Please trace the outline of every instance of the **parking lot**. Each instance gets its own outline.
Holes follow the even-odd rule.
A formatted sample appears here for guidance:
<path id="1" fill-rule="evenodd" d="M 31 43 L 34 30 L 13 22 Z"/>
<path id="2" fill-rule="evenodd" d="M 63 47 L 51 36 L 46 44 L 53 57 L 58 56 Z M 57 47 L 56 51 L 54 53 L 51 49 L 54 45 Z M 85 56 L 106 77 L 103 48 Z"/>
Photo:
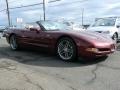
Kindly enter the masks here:
<path id="1" fill-rule="evenodd" d="M 105 58 L 107 57 L 102 58 L 92 61 L 81 62 L 80 60 L 76 62 L 64 62 L 60 60 L 60 59 L 53 55 L 49 55 L 49 53 L 45 52 L 44 53 L 40 51 L 36 50 L 30 50 L 26 49 L 18 51 L 12 51 L 6 41 L 5 38 L 1 38 L 0 41 L 0 90 L 120 90 L 120 59 L 119 42 L 117 46 L 117 51 L 113 54 L 109 55 L 109 57 Z"/>

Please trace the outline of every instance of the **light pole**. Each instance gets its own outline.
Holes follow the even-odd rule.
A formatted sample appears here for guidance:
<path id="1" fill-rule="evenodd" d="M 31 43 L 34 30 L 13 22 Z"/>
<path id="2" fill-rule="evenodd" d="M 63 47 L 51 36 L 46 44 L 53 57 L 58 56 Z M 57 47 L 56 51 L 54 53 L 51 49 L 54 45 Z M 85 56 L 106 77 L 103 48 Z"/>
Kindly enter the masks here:
<path id="1" fill-rule="evenodd" d="M 83 25 L 84 22 L 84 7 L 82 10 L 82 27 L 84 24 Z"/>
<path id="2" fill-rule="evenodd" d="M 51 1 L 47 0 L 43 0 L 43 12 L 44 22 L 46 19 L 46 7 L 47 5 L 46 4 L 55 2 L 60 1 L 62 0 L 57 0 Z"/>
<path id="3" fill-rule="evenodd" d="M 8 19 L 8 25 L 10 26 L 11 25 L 10 20 L 10 14 L 9 9 L 8 0 L 6 0 L 6 2 L 7 10 L 6 8 Z"/>
<path id="4" fill-rule="evenodd" d="M 46 19 L 46 9 L 45 4 L 45 0 L 43 0 L 43 10 L 44 22 Z"/>

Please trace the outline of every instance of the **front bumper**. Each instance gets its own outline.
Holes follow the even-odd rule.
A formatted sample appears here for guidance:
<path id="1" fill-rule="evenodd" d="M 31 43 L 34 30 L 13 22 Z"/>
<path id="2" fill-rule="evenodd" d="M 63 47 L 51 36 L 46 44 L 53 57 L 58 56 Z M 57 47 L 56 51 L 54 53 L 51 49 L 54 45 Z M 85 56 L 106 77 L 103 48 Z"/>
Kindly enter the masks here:
<path id="1" fill-rule="evenodd" d="M 78 52 L 79 56 L 86 57 L 86 58 L 90 58 L 91 56 L 91 58 L 98 57 L 106 56 L 107 55 L 115 52 L 116 48 L 117 47 L 113 44 L 109 45 L 111 46 L 102 47 L 96 48 L 99 50 L 95 51 L 91 51 L 89 50 L 88 52 L 86 48 L 82 47 L 83 48 L 80 47 Z"/>

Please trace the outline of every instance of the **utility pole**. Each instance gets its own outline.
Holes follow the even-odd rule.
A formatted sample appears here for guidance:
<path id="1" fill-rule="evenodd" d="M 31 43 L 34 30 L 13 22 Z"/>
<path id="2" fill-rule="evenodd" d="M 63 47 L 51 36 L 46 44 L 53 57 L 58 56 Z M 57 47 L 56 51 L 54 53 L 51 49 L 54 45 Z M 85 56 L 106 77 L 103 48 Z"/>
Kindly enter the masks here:
<path id="1" fill-rule="evenodd" d="M 41 20 L 41 13 L 40 15 L 40 22 Z"/>
<path id="2" fill-rule="evenodd" d="M 45 0 L 43 0 L 43 10 L 44 22 L 46 19 L 46 9 L 45 4 Z"/>
<path id="3" fill-rule="evenodd" d="M 10 20 L 10 14 L 9 9 L 8 0 L 6 0 L 6 2 L 7 10 L 6 8 L 8 19 L 8 25 L 10 26 L 11 25 Z"/>
<path id="4" fill-rule="evenodd" d="M 83 25 L 84 22 L 84 8 L 82 8 L 82 27 L 84 24 Z"/>
<path id="5" fill-rule="evenodd" d="M 47 0 L 43 0 L 43 12 L 44 22 L 46 19 L 46 7 L 47 5 L 45 4 L 50 3 L 60 1 L 62 0 L 57 0 L 51 1 Z"/>

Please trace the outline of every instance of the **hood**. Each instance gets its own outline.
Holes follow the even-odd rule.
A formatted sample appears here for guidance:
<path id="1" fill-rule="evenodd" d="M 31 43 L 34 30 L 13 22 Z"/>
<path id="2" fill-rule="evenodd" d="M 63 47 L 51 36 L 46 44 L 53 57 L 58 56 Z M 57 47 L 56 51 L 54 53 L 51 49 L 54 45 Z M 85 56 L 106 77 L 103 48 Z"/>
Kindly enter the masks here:
<path id="1" fill-rule="evenodd" d="M 89 39 L 94 40 L 101 40 L 105 41 L 109 38 L 110 40 L 110 37 L 104 35 L 96 32 L 86 31 L 73 31 L 75 32 L 71 32 L 77 35 L 78 36 Z"/>
<path id="2" fill-rule="evenodd" d="M 97 31 L 95 32 L 100 31 L 109 31 L 115 29 L 115 27 L 113 26 L 100 26 L 98 27 L 90 27 L 86 30 L 93 31 Z"/>
<path id="3" fill-rule="evenodd" d="M 101 43 L 105 44 L 103 45 L 113 43 L 113 41 L 110 37 L 106 35 L 106 36 L 102 34 L 96 32 L 86 31 L 72 31 L 71 34 L 73 34 L 77 36 L 77 37 L 81 37 L 79 38 L 87 41 L 88 41 L 88 42 L 96 44 L 96 43 L 99 44 L 103 44 Z"/>
<path id="4" fill-rule="evenodd" d="M 106 43 L 106 45 L 111 43 L 112 45 L 113 41 L 110 36 L 95 32 L 85 30 L 83 31 L 78 30 L 80 31 L 73 30 L 69 30 L 71 29 L 67 30 L 69 29 L 65 30 L 67 29 L 63 30 L 55 31 L 55 34 L 60 33 L 68 35 L 72 35 L 70 36 L 75 37 L 81 40 L 83 40 L 90 43 L 96 45 L 97 46 L 99 46 L 95 44 L 98 44 L 100 45 L 103 44 L 105 45 Z"/>

